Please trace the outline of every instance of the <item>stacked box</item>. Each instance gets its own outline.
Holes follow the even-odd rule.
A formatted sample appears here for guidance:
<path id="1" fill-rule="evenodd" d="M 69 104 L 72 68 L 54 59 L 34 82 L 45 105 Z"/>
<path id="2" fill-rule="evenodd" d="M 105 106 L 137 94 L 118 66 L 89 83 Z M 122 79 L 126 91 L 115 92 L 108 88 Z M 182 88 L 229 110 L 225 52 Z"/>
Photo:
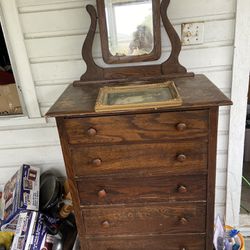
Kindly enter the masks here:
<path id="1" fill-rule="evenodd" d="M 47 230 L 48 226 L 48 225 L 45 224 L 44 219 L 45 215 L 42 214 L 38 212 L 31 211 L 27 211 L 25 212 L 21 212 L 18 221 L 15 234 L 11 248 L 11 250 L 44 250 L 42 249 L 50 250 L 53 248 L 54 238 L 54 236 L 50 235 Z"/>
<path id="2" fill-rule="evenodd" d="M 26 210 L 39 211 L 39 199 L 40 177 L 40 169 L 38 168 L 32 167 L 28 165 L 23 165 L 7 183 L 4 187 L 2 198 L 2 207 L 3 207 L 1 231 L 15 231 L 19 215 L 20 212 Z"/>

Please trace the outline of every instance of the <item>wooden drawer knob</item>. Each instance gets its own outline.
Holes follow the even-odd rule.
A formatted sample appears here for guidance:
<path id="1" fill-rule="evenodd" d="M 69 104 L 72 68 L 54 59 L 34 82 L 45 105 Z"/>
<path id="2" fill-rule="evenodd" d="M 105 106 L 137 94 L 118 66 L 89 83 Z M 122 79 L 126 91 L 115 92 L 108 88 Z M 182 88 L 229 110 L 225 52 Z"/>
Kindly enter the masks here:
<path id="1" fill-rule="evenodd" d="M 106 221 L 102 222 L 103 229 L 104 228 L 109 228 L 110 226 L 110 225 L 109 221 Z"/>
<path id="2" fill-rule="evenodd" d="M 180 222 L 182 225 L 186 225 L 188 222 L 189 221 L 185 218 L 183 216 L 180 220 Z"/>
<path id="3" fill-rule="evenodd" d="M 181 193 L 187 193 L 187 191 L 188 191 L 186 186 L 180 185 L 178 188 L 178 192 Z"/>
<path id="4" fill-rule="evenodd" d="M 184 162 L 186 159 L 187 158 L 186 155 L 182 154 L 180 154 L 177 156 L 177 160 L 180 162 Z"/>
<path id="5" fill-rule="evenodd" d="M 176 129 L 179 131 L 184 131 L 187 127 L 188 126 L 184 123 L 179 123 L 176 125 Z"/>
<path id="6" fill-rule="evenodd" d="M 98 158 L 96 159 L 95 159 L 92 161 L 93 165 L 98 166 L 100 166 L 102 164 L 102 160 Z"/>
<path id="7" fill-rule="evenodd" d="M 105 198 L 107 196 L 107 192 L 103 189 L 104 190 L 100 190 L 98 193 L 98 197 L 101 198 Z"/>
<path id="8" fill-rule="evenodd" d="M 87 132 L 90 137 L 91 135 L 91 137 L 96 135 L 97 134 L 97 130 L 93 128 L 89 128 Z"/>

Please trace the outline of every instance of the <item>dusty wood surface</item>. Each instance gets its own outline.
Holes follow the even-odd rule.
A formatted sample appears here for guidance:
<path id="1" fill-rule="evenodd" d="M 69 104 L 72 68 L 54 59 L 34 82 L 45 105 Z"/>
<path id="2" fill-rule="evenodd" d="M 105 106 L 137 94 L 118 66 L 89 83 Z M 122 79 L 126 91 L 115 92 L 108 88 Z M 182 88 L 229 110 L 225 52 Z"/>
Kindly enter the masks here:
<path id="1" fill-rule="evenodd" d="M 165 108 L 159 108 L 158 111 L 176 110 L 191 109 L 189 108 L 195 109 L 205 107 L 217 106 L 222 105 L 230 105 L 231 101 L 214 85 L 203 75 L 197 75 L 194 77 L 189 77 L 179 78 L 173 79 L 183 100 L 183 104 L 179 107 Z M 100 116 L 110 114 L 113 112 L 107 113 L 96 113 L 94 109 L 98 93 L 100 87 L 105 86 L 102 84 L 98 84 L 90 85 L 92 84 L 80 87 L 73 87 L 73 85 L 70 85 L 63 94 L 51 108 L 48 112 L 46 116 L 80 116 Z M 150 112 L 158 112 L 154 109 L 146 109 L 135 112 L 137 113 Z M 128 111 L 122 112 L 116 112 L 112 114 L 132 113 Z"/>

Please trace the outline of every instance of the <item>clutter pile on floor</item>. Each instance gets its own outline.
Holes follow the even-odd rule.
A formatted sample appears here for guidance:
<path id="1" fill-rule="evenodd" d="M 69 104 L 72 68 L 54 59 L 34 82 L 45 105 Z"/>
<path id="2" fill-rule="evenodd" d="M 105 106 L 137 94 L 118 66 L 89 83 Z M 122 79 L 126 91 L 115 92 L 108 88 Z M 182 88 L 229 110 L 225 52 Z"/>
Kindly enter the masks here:
<path id="1" fill-rule="evenodd" d="M 45 172 L 40 177 L 40 169 L 29 165 L 23 165 L 4 186 L 1 195 L 1 221 L 0 244 L 0 250 L 61 250 L 73 250 L 76 243 L 77 232 L 73 210 L 72 202 L 68 187 L 67 181 L 61 180 L 51 172 Z"/>

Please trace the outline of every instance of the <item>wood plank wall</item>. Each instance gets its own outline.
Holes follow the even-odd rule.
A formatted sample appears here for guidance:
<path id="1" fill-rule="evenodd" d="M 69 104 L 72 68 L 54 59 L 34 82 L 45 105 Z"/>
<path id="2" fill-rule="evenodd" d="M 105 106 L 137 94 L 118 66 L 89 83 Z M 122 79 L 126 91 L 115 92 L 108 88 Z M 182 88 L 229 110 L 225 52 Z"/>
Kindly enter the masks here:
<path id="1" fill-rule="evenodd" d="M 44 114 L 72 80 L 78 79 L 86 68 L 81 58 L 81 47 L 90 23 L 90 20 L 83 6 L 96 1 L 54 0 L 16 0 L 21 24 L 34 79 L 41 112 Z M 207 75 L 226 95 L 230 96 L 231 90 L 232 67 L 236 0 L 191 0 L 187 1 L 179 0 L 173 0 L 170 6 L 169 15 L 176 29 L 180 35 L 182 23 L 193 22 L 204 22 L 205 29 L 204 44 L 184 47 L 181 54 L 181 62 L 191 71 Z M 44 170 L 53 168 L 61 174 L 65 175 L 64 165 L 55 123 L 52 118 L 47 124 L 6 127 L 0 127 L 0 172 L 0 184 L 6 181 L 22 163 L 26 162 L 40 167 Z M 226 179 L 227 163 L 228 135 L 229 107 L 220 109 L 217 168 L 216 195 L 216 213 L 223 215 L 225 208 Z M 93 54 L 99 64 L 104 65 L 101 59 L 99 38 L 96 38 Z M 164 35 L 162 39 L 163 49 L 163 56 L 160 61 L 166 58 L 170 50 L 168 38 Z"/>

